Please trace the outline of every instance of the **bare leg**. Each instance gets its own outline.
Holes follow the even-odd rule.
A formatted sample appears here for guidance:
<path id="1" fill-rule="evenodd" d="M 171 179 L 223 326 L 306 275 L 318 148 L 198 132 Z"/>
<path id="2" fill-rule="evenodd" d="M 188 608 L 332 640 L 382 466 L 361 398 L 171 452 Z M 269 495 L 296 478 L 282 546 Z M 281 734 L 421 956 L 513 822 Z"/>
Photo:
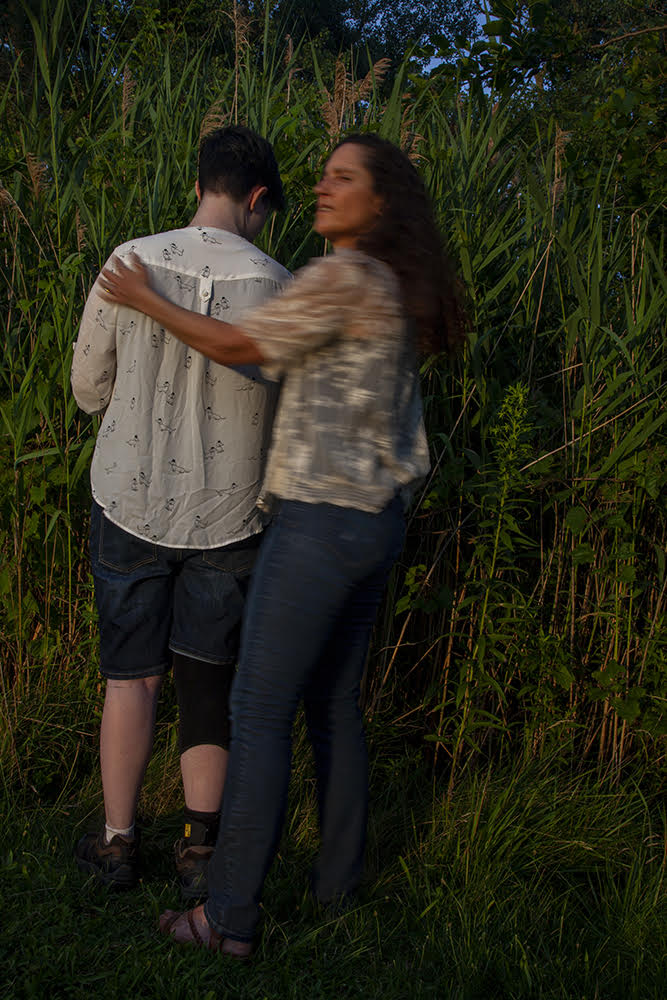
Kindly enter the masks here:
<path id="1" fill-rule="evenodd" d="M 173 658 L 173 670 L 179 708 L 179 740 L 181 752 L 181 770 L 184 792 L 183 835 L 174 845 L 176 867 L 181 893 L 186 899 L 203 898 L 207 893 L 207 868 L 218 833 L 220 808 L 227 769 L 229 726 L 228 692 L 234 670 L 233 664 L 212 664 L 175 652 Z"/>
<path id="2" fill-rule="evenodd" d="M 162 675 L 126 680 L 108 680 L 100 733 L 100 755 L 106 819 L 107 825 L 119 829 L 130 828 L 134 823 L 138 796 L 152 749 L 155 717 Z"/>
<path id="3" fill-rule="evenodd" d="M 197 812 L 212 813 L 220 809 L 229 753 L 216 744 L 201 744 L 190 748 L 181 755 L 180 761 L 186 807 Z"/>
<path id="4" fill-rule="evenodd" d="M 216 744 L 197 744 L 184 751 L 181 756 L 181 769 L 184 789 L 185 807 L 183 813 L 183 836 L 174 844 L 176 869 L 182 896 L 186 899 L 206 898 L 208 888 L 207 875 L 208 865 L 218 833 L 220 807 L 227 766 L 228 752 Z"/>

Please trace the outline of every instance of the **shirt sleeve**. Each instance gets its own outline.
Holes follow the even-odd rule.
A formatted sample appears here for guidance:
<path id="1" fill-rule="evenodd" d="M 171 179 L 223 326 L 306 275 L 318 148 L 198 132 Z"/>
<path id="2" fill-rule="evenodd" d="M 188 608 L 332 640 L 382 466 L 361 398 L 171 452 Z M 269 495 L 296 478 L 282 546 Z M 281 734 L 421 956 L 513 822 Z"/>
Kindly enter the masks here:
<path id="1" fill-rule="evenodd" d="M 74 345 L 71 375 L 72 390 L 78 406 L 89 414 L 98 413 L 105 409 L 110 400 L 116 376 L 116 336 L 117 308 L 104 301 L 99 294 L 97 279 L 87 299 L 79 327 L 78 338 Z"/>
<path id="2" fill-rule="evenodd" d="M 363 297 L 362 273 L 354 261 L 333 255 L 313 260 L 299 272 L 282 293 L 260 307 L 254 308 L 242 315 L 238 324 L 245 334 L 256 343 L 269 363 L 262 367 L 269 376 L 275 377 L 291 367 L 299 365 L 305 355 L 318 349 L 342 334 Z"/>

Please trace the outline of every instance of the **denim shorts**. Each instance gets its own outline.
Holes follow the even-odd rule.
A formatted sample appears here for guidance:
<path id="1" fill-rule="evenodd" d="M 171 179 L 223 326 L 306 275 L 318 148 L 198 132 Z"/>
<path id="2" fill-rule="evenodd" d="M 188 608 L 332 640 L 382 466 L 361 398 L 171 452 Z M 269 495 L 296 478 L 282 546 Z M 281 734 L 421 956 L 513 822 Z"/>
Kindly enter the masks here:
<path id="1" fill-rule="evenodd" d="M 100 666 L 102 675 L 109 679 L 130 679 L 161 675 L 169 669 L 170 651 L 215 664 L 232 664 L 237 660 L 241 622 L 248 582 L 261 540 L 261 533 L 229 546 L 204 550 L 166 548 L 136 537 L 109 521 L 98 504 L 93 503 L 91 515 L 90 550 L 100 631 Z"/>

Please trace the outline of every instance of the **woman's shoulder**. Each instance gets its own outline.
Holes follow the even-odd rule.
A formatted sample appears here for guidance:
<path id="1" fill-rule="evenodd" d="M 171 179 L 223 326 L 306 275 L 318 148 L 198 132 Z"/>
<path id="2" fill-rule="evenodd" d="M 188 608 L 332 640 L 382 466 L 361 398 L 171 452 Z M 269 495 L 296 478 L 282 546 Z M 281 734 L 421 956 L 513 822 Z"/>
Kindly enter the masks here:
<path id="1" fill-rule="evenodd" d="M 387 343 L 402 339 L 406 329 L 406 319 L 398 280 L 392 269 L 384 262 L 362 251 L 356 250 L 337 251 L 336 256 L 340 256 L 340 266 L 349 270 L 350 285 L 354 284 L 355 294 L 348 297 L 348 302 L 352 308 L 347 317 L 344 336 L 358 339 L 370 339 Z"/>
<path id="2" fill-rule="evenodd" d="M 322 284 L 331 289 L 358 288 L 360 292 L 366 292 L 373 286 L 382 290 L 383 294 L 398 295 L 398 281 L 392 269 L 384 262 L 360 250 L 344 248 L 321 257 L 311 259 L 309 263 L 297 273 L 297 277 Z"/>

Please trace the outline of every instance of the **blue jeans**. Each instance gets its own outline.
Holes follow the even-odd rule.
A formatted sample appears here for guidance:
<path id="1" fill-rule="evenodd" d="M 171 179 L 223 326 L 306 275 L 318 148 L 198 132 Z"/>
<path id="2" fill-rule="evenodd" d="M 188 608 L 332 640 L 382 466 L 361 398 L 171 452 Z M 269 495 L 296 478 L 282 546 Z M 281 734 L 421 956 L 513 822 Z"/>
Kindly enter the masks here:
<path id="1" fill-rule="evenodd" d="M 206 908 L 207 921 L 222 935 L 239 940 L 251 940 L 257 925 L 262 885 L 277 848 L 284 817 L 291 761 L 291 730 L 299 702 L 303 697 L 308 730 L 315 756 L 321 844 L 313 876 L 313 893 L 322 903 L 347 895 L 357 887 L 362 871 L 368 799 L 367 758 L 359 700 L 360 686 L 371 632 L 390 569 L 401 550 L 405 529 L 402 505 L 398 497 L 379 515 L 332 505 L 284 501 L 261 546 L 247 601 L 239 665 L 231 696 L 232 738 L 218 843 L 208 868 L 209 896 Z"/>

